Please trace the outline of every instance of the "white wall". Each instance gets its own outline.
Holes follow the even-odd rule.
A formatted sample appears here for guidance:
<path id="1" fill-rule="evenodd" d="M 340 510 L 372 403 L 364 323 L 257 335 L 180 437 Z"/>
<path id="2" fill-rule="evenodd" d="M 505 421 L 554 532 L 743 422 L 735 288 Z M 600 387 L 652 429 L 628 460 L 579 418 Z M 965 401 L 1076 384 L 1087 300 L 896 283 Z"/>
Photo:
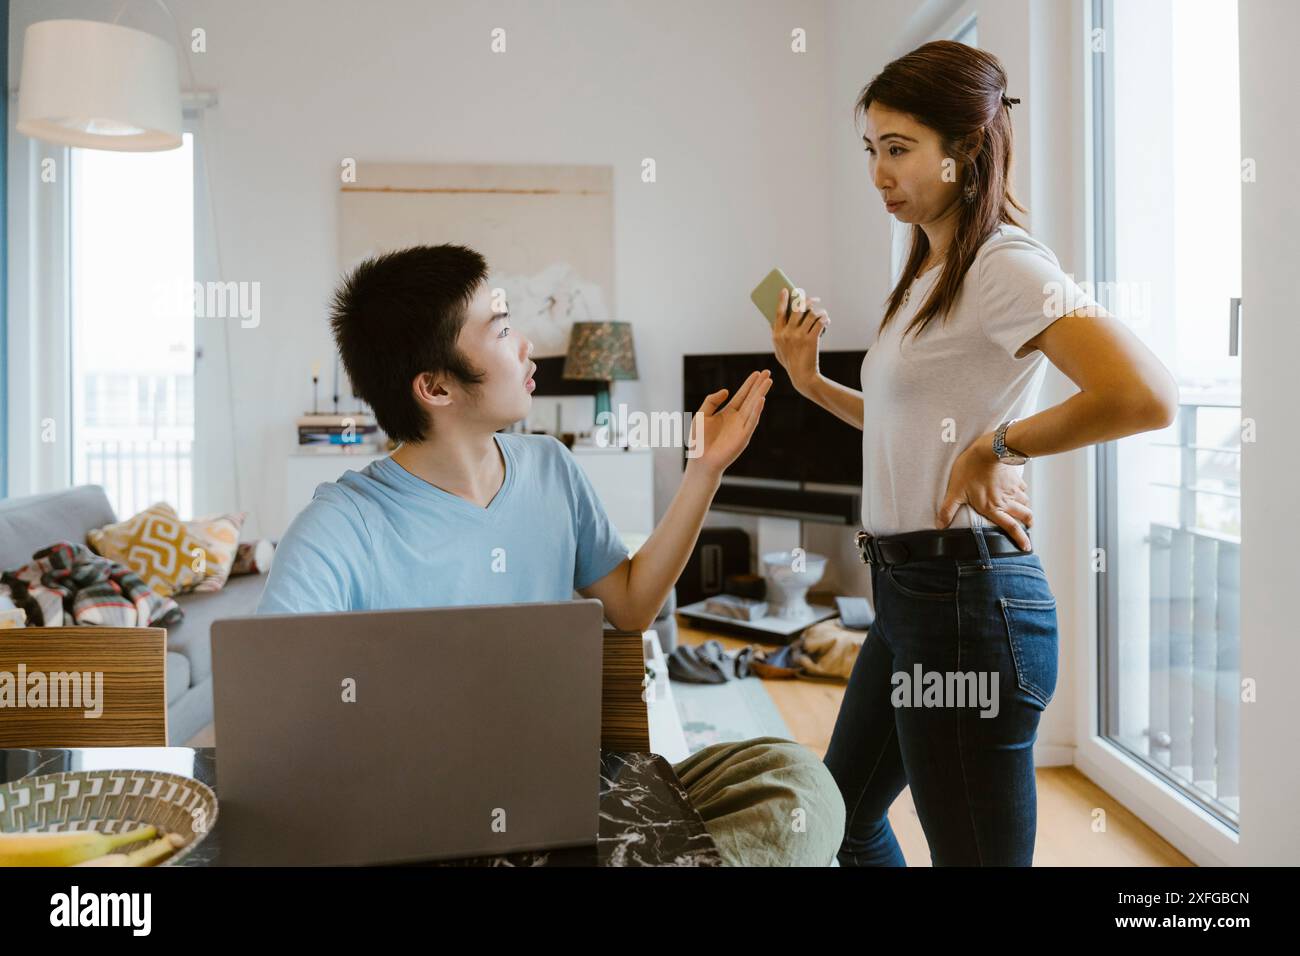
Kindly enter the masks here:
<path id="1" fill-rule="evenodd" d="M 635 325 L 641 382 L 617 384 L 614 400 L 672 409 L 680 402 L 682 353 L 767 350 L 770 336 L 747 298 L 752 285 L 776 263 L 823 299 L 833 318 L 827 348 L 861 348 L 878 319 L 889 287 L 889 220 L 870 181 L 852 109 L 856 94 L 887 61 L 926 40 L 964 7 L 959 3 L 883 0 L 614 4 L 585 0 L 550 3 L 287 0 L 274 3 L 173 1 L 180 29 L 205 28 L 208 51 L 190 56 L 198 85 L 220 96 L 202 124 L 226 280 L 262 282 L 262 323 L 256 330 L 201 319 L 196 335 L 203 346 L 198 427 L 206 458 L 197 509 L 250 509 L 250 534 L 279 534 L 291 516 L 284 504 L 284 457 L 293 440 L 292 420 L 310 403 L 309 363 L 331 354 L 324 309 L 338 276 L 336 218 L 339 160 L 606 163 L 614 165 L 617 314 Z M 1018 192 L 1030 207 L 1062 211 L 1073 189 L 1068 91 L 1062 78 L 1063 18 L 1023 0 L 996 0 L 980 7 L 980 44 L 1001 57 L 1024 104 L 1016 110 Z M 1076 543 L 1056 538 L 1073 520 L 1077 455 L 1031 465 L 1038 546 L 1061 598 L 1063 662 L 1077 638 L 1071 579 Z M 825 586 L 865 594 L 870 576 L 853 551 L 850 527 L 804 523 L 803 545 L 837 559 Z M 18 0 L 11 26 L 13 85 L 26 23 L 52 16 L 103 16 L 103 5 L 85 0 Z M 1040 761 L 1055 761 L 1073 736 L 1072 675 L 1066 669 L 1040 734 Z M 656 513 L 662 515 L 680 478 L 680 453 L 665 449 L 656 455 Z M 1072 268 L 1071 223 L 1035 215 L 1031 224 Z M 170 25 L 151 4 L 134 4 L 121 22 L 166 34 Z M 791 54 L 788 35 L 797 26 L 808 31 L 808 53 Z M 757 530 L 753 517 L 719 513 L 709 521 Z M 489 29 L 507 29 L 507 54 L 489 53 Z M 640 183 L 640 161 L 650 155 L 658 164 L 658 183 Z M 234 400 L 227 398 L 223 332 L 230 338 Z M 1033 142 L 1054 160 L 1032 167 L 1025 145 Z M 1043 401 L 1057 401 L 1071 390 L 1050 379 Z M 1031 25 L 1043 46 L 1031 54 Z"/>
<path id="2" fill-rule="evenodd" d="M 1084 209 L 1078 199 L 1084 191 L 1085 119 L 1080 109 L 1083 38 L 1074 3 L 1006 0 L 984 5 L 979 22 L 979 45 L 1000 55 L 1007 70 L 1009 94 L 1023 100 L 1011 109 L 1016 140 L 1015 185 L 1020 202 L 1028 208 L 1028 229 L 1054 251 L 1063 269 L 1081 279 L 1086 273 Z M 1078 701 L 1089 691 L 1089 676 L 1076 665 L 1079 649 L 1095 640 L 1093 577 L 1090 569 L 1091 529 L 1081 520 L 1092 459 L 1085 449 L 1078 449 L 1032 463 L 1028 479 L 1038 532 L 1034 541 L 1059 602 L 1060 654 L 1057 693 L 1040 726 L 1036 757 L 1039 764 L 1071 763 L 1078 737 L 1088 729 L 1079 720 Z M 1079 391 L 1072 381 L 1053 367 L 1049 368 L 1040 399 L 1040 409 L 1055 405 Z"/>
<path id="3" fill-rule="evenodd" d="M 871 340 L 882 315 L 882 305 L 890 290 L 890 217 L 885 212 L 871 180 L 859 126 L 854 121 L 854 105 L 859 92 L 897 52 L 891 49 L 916 14 L 917 4 L 911 1 L 865 2 L 859 0 L 827 0 L 829 58 L 824 103 L 827 134 L 825 142 L 830 210 L 829 257 L 831 272 L 829 291 L 821 294 L 833 322 L 824 340 L 828 349 L 861 349 Z M 803 546 L 810 552 L 828 554 L 835 559 L 822 586 L 843 593 L 870 594 L 870 568 L 860 563 L 852 537 L 854 527 L 803 523 Z"/>
<path id="4" fill-rule="evenodd" d="M 998 56 L 1008 75 L 1008 93 L 1022 100 L 1012 111 L 1015 146 L 1013 179 L 1015 194 L 1030 213 L 1024 219 L 1030 231 L 1054 249 L 1064 270 L 1081 277 L 1085 274 L 1083 204 L 1084 123 L 1077 107 L 1082 41 L 1075 3 L 1022 0 L 934 0 L 902 7 L 831 0 L 832 20 L 841 51 L 832 72 L 855 93 L 889 60 L 929 40 L 949 36 L 973 13 L 978 17 L 978 46 Z M 1082 449 L 1030 463 L 1026 471 L 1034 517 L 1033 540 L 1057 595 L 1060 630 L 1060 667 L 1056 695 L 1041 722 L 1034 756 L 1040 765 L 1070 764 L 1077 735 L 1085 731 L 1077 706 L 1088 680 L 1075 663 L 1083 643 L 1093 640 L 1091 575 L 1084 573 L 1090 545 L 1088 524 L 1080 519 L 1080 504 L 1086 504 L 1089 457 Z M 832 221 L 836 291 L 877 323 L 888 286 L 889 235 L 875 190 L 870 183 L 858 144 L 850 158 L 833 158 L 832 188 L 836 196 Z M 1038 407 L 1057 404 L 1078 390 L 1062 373 L 1049 368 Z M 908 14 L 882 23 L 877 14 L 878 6 Z"/>
<path id="5" fill-rule="evenodd" d="M 222 448 L 209 473 L 214 483 L 200 509 L 237 506 L 254 511 L 257 529 L 278 533 L 286 523 L 282 459 L 294 440 L 293 420 L 310 402 L 310 360 L 331 356 L 324 308 L 338 276 L 336 221 L 339 162 L 345 157 L 386 162 L 608 163 L 614 166 L 617 317 L 634 323 L 641 382 L 618 385 L 613 399 L 662 410 L 680 406 L 682 353 L 765 350 L 771 341 L 747 294 L 777 260 L 813 289 L 830 287 L 826 153 L 827 29 L 822 1 L 635 4 L 574 0 L 557 3 L 282 0 L 275 2 L 170 2 L 183 31 L 204 27 L 209 51 L 191 56 L 198 86 L 217 90 L 220 104 L 206 115 L 210 165 L 226 280 L 262 282 L 262 322 L 257 329 L 230 328 L 242 500 L 236 502 L 224 451 L 228 409 L 201 406 L 199 431 Z M 50 16 L 105 17 L 103 3 L 23 0 L 14 4 L 11 28 L 14 85 L 25 25 Z M 662 514 L 680 477 L 680 453 L 663 449 L 656 458 L 656 502 Z M 170 27 L 153 4 L 133 4 L 121 22 L 166 34 Z M 224 387 L 219 336 L 209 334 L 202 374 Z M 789 32 L 798 25 L 809 32 L 809 54 L 791 54 Z M 507 29 L 507 54 L 489 53 L 489 30 Z M 657 160 L 658 182 L 640 182 L 642 158 Z"/>
<path id="6" fill-rule="evenodd" d="M 1243 246 L 1242 415 L 1256 420 L 1257 441 L 1243 444 L 1242 485 L 1243 517 L 1241 577 L 1241 675 L 1258 684 L 1258 701 L 1242 704 L 1240 721 L 1242 817 L 1239 854 L 1229 862 L 1254 865 L 1296 865 L 1300 858 L 1300 825 L 1295 814 L 1300 787 L 1300 764 L 1295 759 L 1298 718 L 1294 681 L 1300 670 L 1300 646 L 1294 601 L 1300 582 L 1294 543 L 1300 539 L 1296 486 L 1300 470 L 1300 430 L 1296 417 L 1296 357 L 1300 355 L 1300 327 L 1295 318 L 1294 271 L 1300 257 L 1296 228 L 1300 218 L 1300 192 L 1294 173 L 1294 157 L 1300 153 L 1300 133 L 1292 100 L 1300 84 L 1295 45 L 1300 33 L 1300 7 L 1285 0 L 1240 0 L 1242 155 L 1256 161 L 1257 180 L 1242 187 Z"/>
<path id="7" fill-rule="evenodd" d="M 292 441 L 292 420 L 308 402 L 310 358 L 330 355 L 324 305 L 337 278 L 336 217 L 339 160 L 606 163 L 614 165 L 618 316 L 635 323 L 642 382 L 620 385 L 614 399 L 671 409 L 680 401 L 682 353 L 765 350 L 769 336 L 746 298 L 754 282 L 776 263 L 823 297 L 834 318 L 828 348 L 858 348 L 888 291 L 889 233 L 852 124 L 852 98 L 889 58 L 911 49 L 967 9 L 979 12 L 979 44 L 1000 56 L 1009 73 L 1018 152 L 1015 181 L 1035 233 L 1053 248 L 1067 271 L 1084 274 L 1086 211 L 1082 203 L 1085 117 L 1079 109 L 1079 3 L 819 0 L 649 4 L 461 2 L 282 0 L 273 3 L 172 1 L 182 28 L 205 27 L 210 51 L 192 58 L 199 86 L 217 89 L 221 102 L 205 119 L 227 279 L 263 282 L 263 322 L 258 330 L 231 330 L 243 500 L 235 502 L 227 469 L 217 465 L 208 507 L 248 507 L 266 529 L 283 528 L 283 456 Z M 1296 261 L 1296 187 L 1287 170 L 1300 145 L 1294 123 L 1281 122 L 1275 91 L 1298 88 L 1292 47 L 1300 15 L 1289 3 L 1242 0 L 1243 151 L 1258 161 L 1259 180 L 1244 192 L 1244 413 L 1259 422 L 1259 440 L 1244 457 L 1243 675 L 1260 679 L 1260 702 L 1242 707 L 1243 862 L 1295 862 L 1298 841 L 1291 811 L 1300 771 L 1284 760 L 1297 722 L 1282 679 L 1300 672 L 1294 625 L 1276 596 L 1296 588 L 1294 478 L 1299 473 L 1289 361 L 1300 351 L 1281 264 Z M 1088 731 L 1087 674 L 1078 665 L 1094 638 L 1089 548 L 1089 457 L 1082 450 L 1035 463 L 1030 472 L 1039 549 L 1059 597 L 1061 681 L 1039 733 L 1038 762 L 1069 761 L 1073 744 Z M 11 26 L 14 85 L 25 24 L 49 16 L 103 16 L 104 5 L 83 0 L 17 0 Z M 841 557 L 842 590 L 865 589 L 842 527 L 807 525 L 805 545 Z M 662 450 L 656 465 L 656 511 L 662 514 L 679 479 L 679 454 Z M 167 32 L 156 7 L 133 3 L 123 22 Z M 1068 397 L 1074 386 L 1052 370 L 1042 405 Z M 507 27 L 510 53 L 488 54 L 488 30 Z M 789 53 L 789 30 L 808 29 L 809 53 Z M 640 160 L 657 159 L 659 182 L 639 182 Z M 210 407 L 208 422 L 224 428 L 228 409 Z M 715 516 L 712 522 L 754 527 L 741 516 Z M 209 382 L 225 377 L 210 354 Z"/>

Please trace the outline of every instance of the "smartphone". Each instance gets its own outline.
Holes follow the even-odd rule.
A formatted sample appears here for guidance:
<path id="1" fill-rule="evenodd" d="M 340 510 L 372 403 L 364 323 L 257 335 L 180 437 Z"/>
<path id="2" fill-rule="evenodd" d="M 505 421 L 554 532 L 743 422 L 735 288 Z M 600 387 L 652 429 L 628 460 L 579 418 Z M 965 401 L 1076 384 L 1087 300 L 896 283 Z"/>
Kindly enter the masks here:
<path id="1" fill-rule="evenodd" d="M 751 300 L 760 311 L 770 324 L 774 325 L 781 291 L 784 287 L 789 292 L 792 300 L 798 290 L 780 268 L 775 268 L 767 275 L 751 293 Z"/>

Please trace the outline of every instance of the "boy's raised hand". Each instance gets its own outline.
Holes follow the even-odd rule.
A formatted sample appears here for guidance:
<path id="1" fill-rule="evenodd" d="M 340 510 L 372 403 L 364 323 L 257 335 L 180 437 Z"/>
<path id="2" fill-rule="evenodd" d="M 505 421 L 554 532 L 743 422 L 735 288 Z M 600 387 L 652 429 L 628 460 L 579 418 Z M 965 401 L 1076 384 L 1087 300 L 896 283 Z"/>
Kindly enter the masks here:
<path id="1" fill-rule="evenodd" d="M 693 416 L 688 448 L 688 460 L 719 476 L 745 449 L 759 420 L 765 401 L 764 397 L 772 384 L 770 370 L 754 371 L 727 404 L 722 407 L 729 391 L 724 388 L 707 396 L 698 412 Z"/>

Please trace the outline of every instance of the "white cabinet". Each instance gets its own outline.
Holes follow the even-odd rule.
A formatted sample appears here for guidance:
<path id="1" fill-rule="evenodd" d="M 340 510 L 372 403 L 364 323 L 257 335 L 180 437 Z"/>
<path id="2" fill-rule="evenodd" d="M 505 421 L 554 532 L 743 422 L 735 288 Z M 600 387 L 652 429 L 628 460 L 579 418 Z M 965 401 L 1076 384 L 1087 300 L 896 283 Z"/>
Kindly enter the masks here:
<path id="1" fill-rule="evenodd" d="M 279 539 L 293 519 L 312 499 L 316 487 L 322 483 L 336 481 L 348 470 L 360 471 L 373 461 L 386 457 L 388 453 L 354 452 L 335 453 L 293 452 L 287 456 L 285 487 L 285 508 L 283 525 L 268 536 Z"/>
<path id="2" fill-rule="evenodd" d="M 575 459 L 586 474 L 615 527 L 621 532 L 629 534 L 650 534 L 654 526 L 653 450 L 648 448 L 636 448 L 626 449 L 576 445 L 572 450 Z"/>

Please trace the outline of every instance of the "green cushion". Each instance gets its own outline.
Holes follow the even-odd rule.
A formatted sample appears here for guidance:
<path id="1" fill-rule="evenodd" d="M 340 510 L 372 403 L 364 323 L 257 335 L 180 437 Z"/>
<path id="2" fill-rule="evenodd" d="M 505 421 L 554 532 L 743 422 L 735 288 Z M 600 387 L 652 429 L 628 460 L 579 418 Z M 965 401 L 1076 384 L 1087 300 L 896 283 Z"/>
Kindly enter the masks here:
<path id="1" fill-rule="evenodd" d="M 760 737 L 742 741 L 714 744 L 700 750 L 673 766 L 693 805 L 701 815 L 727 866 L 831 866 L 844 836 L 846 813 L 840 790 L 824 762 L 800 743 L 776 737 Z"/>

